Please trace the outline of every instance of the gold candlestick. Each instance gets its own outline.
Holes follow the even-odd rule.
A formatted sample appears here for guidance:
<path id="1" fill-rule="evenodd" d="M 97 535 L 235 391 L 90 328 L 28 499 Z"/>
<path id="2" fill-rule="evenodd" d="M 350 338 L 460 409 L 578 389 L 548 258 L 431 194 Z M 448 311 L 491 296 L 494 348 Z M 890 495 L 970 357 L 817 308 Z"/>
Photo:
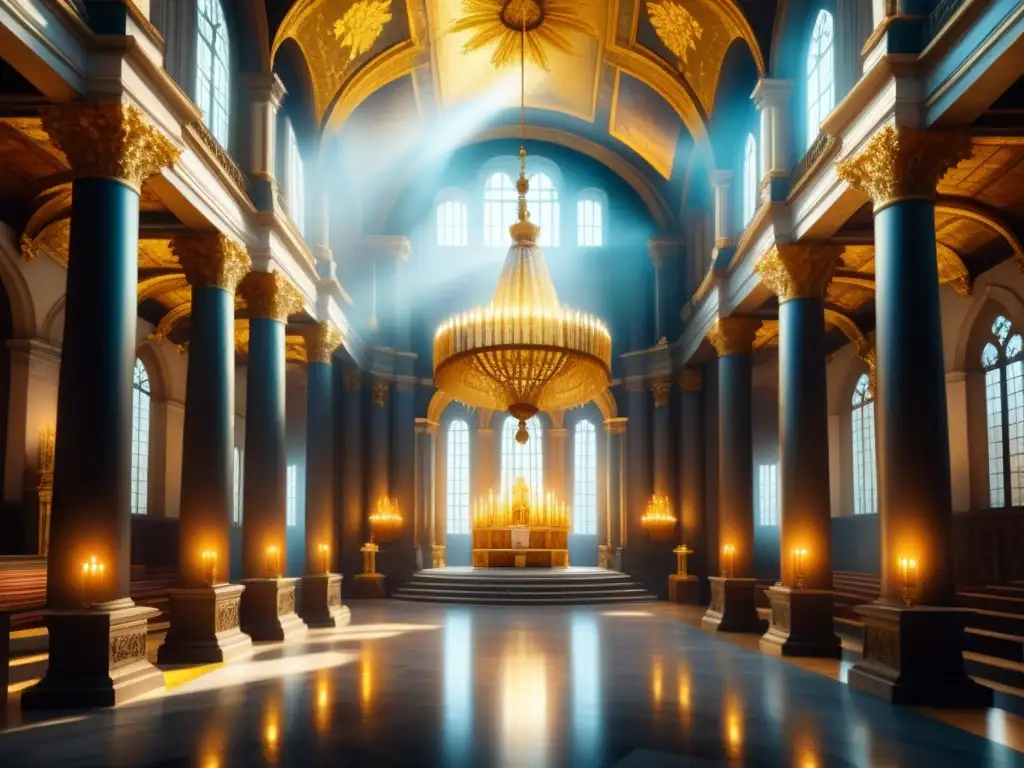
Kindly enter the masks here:
<path id="1" fill-rule="evenodd" d="M 915 603 L 918 581 L 918 567 L 915 559 L 905 557 L 900 559 L 900 571 L 903 583 L 903 598 L 905 606 L 910 607 Z"/>
<path id="2" fill-rule="evenodd" d="M 206 550 L 201 553 L 202 560 L 205 577 L 209 585 L 212 586 L 216 583 L 217 557 L 217 552 L 210 550 Z"/>
<path id="3" fill-rule="evenodd" d="M 734 578 L 735 558 L 736 550 L 734 545 L 725 545 L 723 548 L 723 560 L 722 567 L 723 577 L 728 578 Z"/>
<path id="4" fill-rule="evenodd" d="M 805 569 L 807 554 L 807 550 L 803 548 L 798 548 L 793 550 L 793 577 L 795 581 L 795 585 L 797 589 L 805 589 Z"/>
<path id="5" fill-rule="evenodd" d="M 87 605 L 92 603 L 99 602 L 102 598 L 102 592 L 105 579 L 105 564 L 99 561 L 94 555 L 87 561 L 83 563 L 83 579 L 82 583 L 83 601 Z"/>
<path id="6" fill-rule="evenodd" d="M 323 543 L 319 545 L 319 551 L 321 559 L 321 566 L 322 572 L 326 574 L 330 572 L 330 548 L 328 544 Z"/>
<path id="7" fill-rule="evenodd" d="M 684 578 L 688 576 L 687 567 L 687 556 L 693 552 L 684 543 L 674 548 L 673 552 L 677 555 L 677 575 Z"/>
<path id="8" fill-rule="evenodd" d="M 280 556 L 278 546 L 267 546 L 266 555 L 266 569 L 268 578 L 280 578 Z"/>

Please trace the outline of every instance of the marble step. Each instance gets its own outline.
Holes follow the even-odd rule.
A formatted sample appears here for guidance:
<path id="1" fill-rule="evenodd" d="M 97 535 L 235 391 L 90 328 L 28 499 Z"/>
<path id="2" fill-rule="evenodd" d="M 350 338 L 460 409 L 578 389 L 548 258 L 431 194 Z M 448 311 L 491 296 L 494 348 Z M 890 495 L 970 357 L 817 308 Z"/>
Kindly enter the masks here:
<path id="1" fill-rule="evenodd" d="M 1024 596 L 1015 597 L 997 594 L 990 594 L 982 592 L 957 592 L 957 604 L 962 607 L 1003 612 L 1024 615 Z"/>
<path id="2" fill-rule="evenodd" d="M 971 677 L 979 678 L 983 681 L 990 681 L 1015 688 L 1024 689 L 1024 663 L 981 654 L 969 651 L 965 651 L 963 655 L 966 670 Z"/>
<path id="3" fill-rule="evenodd" d="M 405 592 L 396 592 L 392 598 L 400 600 L 417 602 L 437 602 L 461 604 L 500 605 L 571 605 L 594 604 L 635 603 L 652 601 L 654 599 L 650 594 L 634 595 L 600 596 L 567 594 L 538 597 L 528 597 L 478 594 L 470 596 L 454 595 L 447 593 L 426 593 L 412 594 Z"/>
<path id="4" fill-rule="evenodd" d="M 1012 635 L 1024 636 L 1024 615 L 1017 613 L 1012 613 L 996 610 L 987 610 L 975 608 L 968 617 L 966 626 L 980 629 Z"/>
<path id="5" fill-rule="evenodd" d="M 630 581 L 583 583 L 569 582 L 557 583 L 525 581 L 521 583 L 506 581 L 449 581 L 427 580 L 414 578 L 404 586 L 424 587 L 434 589 L 465 589 L 482 592 L 504 592 L 525 590 L 556 593 L 569 589 L 582 592 L 591 591 L 601 591 L 613 589 L 635 588 L 639 586 Z"/>
<path id="6" fill-rule="evenodd" d="M 972 627 L 968 627 L 965 631 L 964 640 L 964 649 L 968 651 L 1018 662 L 1024 662 L 1024 636 L 1010 634 Z"/>
<path id="7" fill-rule="evenodd" d="M 606 597 L 629 596 L 641 596 L 651 600 L 651 596 L 643 587 L 636 586 L 631 588 L 592 590 L 583 591 L 574 589 L 551 590 L 541 591 L 528 589 L 482 590 L 466 588 L 438 588 L 407 584 L 396 590 L 396 596 L 417 595 L 444 595 L 474 597 L 486 597 L 547 598 L 576 597 L 584 599 L 598 599 Z"/>

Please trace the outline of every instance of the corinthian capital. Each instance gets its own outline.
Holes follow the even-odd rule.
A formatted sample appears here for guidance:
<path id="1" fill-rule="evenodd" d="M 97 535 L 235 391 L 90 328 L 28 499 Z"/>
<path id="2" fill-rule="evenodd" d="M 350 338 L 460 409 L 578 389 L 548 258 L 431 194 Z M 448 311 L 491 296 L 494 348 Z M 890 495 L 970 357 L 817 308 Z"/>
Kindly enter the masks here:
<path id="1" fill-rule="evenodd" d="M 719 317 L 708 333 L 708 339 L 714 347 L 719 357 L 737 354 L 750 354 L 753 349 L 754 337 L 762 321 L 755 318 L 735 317 Z"/>
<path id="2" fill-rule="evenodd" d="M 244 246 L 236 241 L 218 232 L 195 232 L 175 236 L 170 243 L 171 249 L 182 267 L 189 282 L 193 287 L 206 286 L 218 287 L 234 293 L 239 283 L 251 269 L 251 260 Z"/>
<path id="3" fill-rule="evenodd" d="M 302 309 L 302 298 L 298 291 L 284 275 L 279 272 L 250 272 L 240 284 L 240 291 L 248 306 L 250 317 L 269 319 L 286 322 L 288 317 Z"/>
<path id="4" fill-rule="evenodd" d="M 873 199 L 875 211 L 901 198 L 919 198 L 934 199 L 938 183 L 945 173 L 971 155 L 971 140 L 968 135 L 912 129 L 889 124 L 880 130 L 858 154 L 838 163 L 837 175 L 852 187 L 868 194 Z"/>
<path id="5" fill-rule="evenodd" d="M 825 292 L 837 268 L 841 262 L 844 250 L 842 245 L 809 242 L 776 246 L 756 264 L 755 271 L 761 276 L 762 280 L 778 297 L 781 302 L 797 298 L 824 298 Z"/>
<path id="6" fill-rule="evenodd" d="M 142 182 L 176 161 L 181 152 L 165 135 L 153 126 L 136 106 L 122 102 L 93 102 L 68 104 L 54 107 L 43 114 L 43 126 L 53 142 L 67 157 L 76 176 L 116 178 L 137 189 L 141 189 Z"/>
<path id="7" fill-rule="evenodd" d="M 307 359 L 309 363 L 326 363 L 330 365 L 334 351 L 340 346 L 342 339 L 341 333 L 332 323 L 324 321 L 319 323 L 304 330 L 304 336 L 307 353 Z"/>

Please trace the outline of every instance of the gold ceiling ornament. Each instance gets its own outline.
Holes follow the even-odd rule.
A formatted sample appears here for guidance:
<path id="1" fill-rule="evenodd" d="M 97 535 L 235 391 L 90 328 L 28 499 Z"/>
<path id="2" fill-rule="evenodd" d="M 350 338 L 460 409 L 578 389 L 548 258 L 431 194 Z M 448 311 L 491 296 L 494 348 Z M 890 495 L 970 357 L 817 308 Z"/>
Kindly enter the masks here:
<path id="1" fill-rule="evenodd" d="M 951 247 L 937 241 L 937 263 L 939 282 L 949 284 L 960 297 L 970 297 L 973 291 L 973 281 L 961 257 Z"/>
<path id="2" fill-rule="evenodd" d="M 349 49 L 349 62 L 370 51 L 383 32 L 384 26 L 392 20 L 391 0 L 361 0 L 352 5 L 342 17 L 334 22 L 334 34 L 341 47 Z"/>
<path id="3" fill-rule="evenodd" d="M 780 302 L 801 298 L 814 298 L 823 299 L 830 283 L 843 258 L 844 246 L 827 243 L 805 242 L 775 246 L 756 263 L 755 269 L 763 281 L 778 297 Z"/>
<path id="4" fill-rule="evenodd" d="M 240 282 L 251 269 L 252 262 L 244 246 L 235 240 L 219 232 L 192 232 L 174 236 L 170 242 L 170 248 L 184 271 L 189 284 L 194 287 L 201 286 L 209 286 L 223 289 L 233 294 L 236 290 Z"/>
<path id="5" fill-rule="evenodd" d="M 520 174 L 516 184 L 518 194 L 517 221 L 508 228 L 512 241 L 491 304 L 448 318 L 436 331 L 433 353 L 434 382 L 439 390 L 470 407 L 509 412 L 520 424 L 515 438 L 521 445 L 528 441 L 526 421 L 538 412 L 580 407 L 609 388 L 611 377 L 611 337 L 606 327 L 595 317 L 561 306 L 537 240 L 541 229 L 531 221 L 527 206 L 529 184 L 526 172 L 525 128 L 525 68 L 526 42 L 520 48 L 520 129 L 521 133 Z M 528 20 L 523 14 L 521 36 L 526 41 Z"/>
<path id="6" fill-rule="evenodd" d="M 671 390 L 671 381 L 667 380 L 658 380 L 653 383 L 652 391 L 655 408 L 664 407 L 668 406 Z"/>
<path id="7" fill-rule="evenodd" d="M 749 354 L 752 350 L 755 336 L 761 324 L 761 320 L 755 318 L 739 317 L 718 317 L 707 334 L 708 339 L 715 349 L 719 357 L 737 354 Z"/>
<path id="8" fill-rule="evenodd" d="M 838 177 L 855 189 L 865 192 L 873 201 L 875 211 L 901 198 L 921 198 L 934 200 L 938 183 L 946 173 L 972 154 L 971 137 L 967 134 L 919 130 L 888 124 L 869 140 L 860 152 L 838 163 L 836 168 Z"/>
<path id="9" fill-rule="evenodd" d="M 330 364 L 334 353 L 341 344 L 342 338 L 341 333 L 330 321 L 324 321 L 304 329 L 303 335 L 305 340 L 308 362 Z"/>
<path id="10" fill-rule="evenodd" d="M 70 218 L 60 218 L 46 225 L 39 233 L 32 237 L 25 233 L 21 236 L 20 245 L 21 257 L 27 263 L 31 263 L 41 254 L 46 254 L 62 265 L 67 266 L 70 241 Z"/>
<path id="11" fill-rule="evenodd" d="M 250 318 L 270 319 L 285 323 L 291 314 L 297 313 L 303 306 L 302 296 L 285 275 L 279 272 L 251 272 L 240 282 L 239 291 L 247 303 Z"/>
<path id="12" fill-rule="evenodd" d="M 136 105 L 118 101 L 62 104 L 48 109 L 43 114 L 43 127 L 60 150 L 64 152 L 77 176 L 86 176 L 116 178 L 139 190 L 143 181 L 176 162 L 181 152 L 161 131 L 154 127 Z"/>
<path id="13" fill-rule="evenodd" d="M 697 52 L 697 45 L 704 33 L 700 24 L 688 10 L 673 0 L 649 0 L 646 5 L 651 24 L 662 43 L 677 57 L 679 68 L 688 63 L 689 51 Z"/>
<path id="14" fill-rule="evenodd" d="M 454 21 L 451 32 L 471 31 L 475 33 L 464 46 L 464 52 L 471 52 L 493 43 L 497 43 L 490 62 L 497 68 L 515 63 L 522 55 L 523 47 L 532 62 L 546 71 L 548 70 L 547 47 L 568 54 L 573 54 L 573 46 L 567 35 L 575 31 L 595 38 L 596 33 L 590 23 L 579 14 L 580 0 L 463 0 L 462 6 L 465 17 Z"/>

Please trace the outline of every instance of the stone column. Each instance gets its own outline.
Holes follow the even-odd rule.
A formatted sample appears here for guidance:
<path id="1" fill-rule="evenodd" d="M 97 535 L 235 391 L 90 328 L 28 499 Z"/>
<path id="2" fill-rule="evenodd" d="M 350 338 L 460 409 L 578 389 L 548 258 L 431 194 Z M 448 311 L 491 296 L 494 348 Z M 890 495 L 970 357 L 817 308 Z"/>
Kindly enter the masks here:
<path id="1" fill-rule="evenodd" d="M 671 467 L 674 455 L 671 444 L 671 431 L 669 401 L 671 393 L 671 382 L 667 380 L 658 380 L 652 384 L 653 415 L 652 443 L 653 493 L 666 496 L 674 503 L 676 494 L 671 481 Z"/>
<path id="2" fill-rule="evenodd" d="M 279 77 L 275 74 L 249 74 L 247 78 L 249 101 L 249 130 L 244 132 L 248 137 L 247 163 L 251 182 L 251 191 L 253 202 L 258 209 L 264 211 L 274 210 L 278 189 L 278 184 L 275 176 L 277 147 L 276 142 L 277 114 L 286 91 Z M 194 72 L 189 72 L 189 77 L 194 77 Z"/>
<path id="3" fill-rule="evenodd" d="M 440 562 L 434 555 L 434 532 L 436 528 L 436 488 L 435 484 L 436 438 L 439 426 L 437 423 L 425 418 L 415 418 L 415 454 L 414 481 L 415 494 L 414 515 L 414 540 L 418 555 L 417 569 L 433 567 L 444 567 L 444 551 L 439 552 Z"/>
<path id="4" fill-rule="evenodd" d="M 124 102 L 69 104 L 44 112 L 43 128 L 66 155 L 74 172 L 62 358 L 59 376 L 56 443 L 47 590 L 49 645 L 49 664 L 45 678 L 22 695 L 22 706 L 27 709 L 111 706 L 164 686 L 162 674 L 146 660 L 146 621 L 158 611 L 136 606 L 129 597 L 132 385 L 136 352 L 139 200 L 142 181 L 175 162 L 179 152 L 135 106 Z M 82 565 L 96 558 L 96 573 L 84 574 Z"/>
<path id="5" fill-rule="evenodd" d="M 702 380 L 699 370 L 687 369 L 681 373 L 679 384 L 681 390 L 679 418 L 679 478 L 678 487 L 680 531 L 679 544 L 691 550 L 688 556 L 688 575 L 684 578 L 677 574 L 670 577 L 669 586 L 670 599 L 678 603 L 699 604 L 702 598 L 701 579 L 707 576 L 707 557 L 704 533 L 704 447 Z"/>
<path id="6" fill-rule="evenodd" d="M 341 519 L 340 539 L 341 569 L 349 589 L 353 589 L 355 575 L 361 572 L 362 556 L 360 549 L 368 536 L 365 526 L 364 474 L 363 409 L 362 375 L 357 368 L 333 365 L 333 375 L 341 380 L 335 384 L 340 390 L 340 407 L 337 414 L 335 438 L 335 467 L 337 503 Z"/>
<path id="7" fill-rule="evenodd" d="M 839 657 L 842 649 L 834 630 L 831 552 L 831 507 L 829 463 L 824 295 L 836 269 L 842 260 L 843 246 L 820 243 L 802 243 L 777 246 L 755 266 L 763 281 L 779 298 L 779 477 L 781 505 L 780 552 L 781 581 L 767 592 L 772 608 L 770 628 L 760 641 L 762 651 L 784 655 Z"/>
<path id="8" fill-rule="evenodd" d="M 544 469 L 544 490 L 553 492 L 559 500 L 571 502 L 571 497 L 569 491 L 567 469 L 567 444 L 568 430 L 561 426 L 564 414 L 559 414 L 558 425 L 547 430 L 544 435 L 546 446 L 546 463 Z"/>
<path id="9" fill-rule="evenodd" d="M 368 519 L 369 515 L 374 511 L 379 500 L 390 495 L 389 462 L 390 428 L 389 399 L 391 387 L 389 380 L 373 377 L 372 382 L 371 404 L 369 420 L 369 451 L 367 473 L 368 496 L 365 500 L 364 519 Z M 376 572 L 371 574 L 361 573 L 356 576 L 353 596 L 360 598 L 381 598 L 387 596 L 387 583 L 384 574 Z M 409 510 L 400 510 L 404 516 Z"/>
<path id="10" fill-rule="evenodd" d="M 719 431 L 719 463 L 718 514 L 721 573 L 719 577 L 709 577 L 712 601 L 702 622 L 705 628 L 721 631 L 760 632 L 761 626 L 755 605 L 756 581 L 753 577 L 753 467 L 752 444 L 751 359 L 754 336 L 761 321 L 740 317 L 719 317 L 710 331 L 709 338 L 718 355 L 719 377 L 718 427 Z"/>
<path id="11" fill-rule="evenodd" d="M 285 330 L 287 319 L 301 308 L 301 297 L 284 275 L 276 272 L 252 272 L 241 282 L 241 293 L 247 304 L 249 319 L 249 354 L 246 382 L 245 458 L 243 488 L 243 583 L 247 586 L 241 601 L 241 628 L 256 641 L 282 640 L 303 635 L 307 628 L 296 613 L 296 578 L 284 578 L 286 553 Z"/>
<path id="12" fill-rule="evenodd" d="M 787 80 L 760 78 L 751 96 L 759 116 L 759 138 L 758 142 L 759 164 L 759 181 L 762 201 L 783 200 L 787 193 L 786 182 L 792 169 L 791 150 L 793 142 L 789 102 L 793 87 L 792 82 Z"/>
<path id="13" fill-rule="evenodd" d="M 334 353 L 341 342 L 341 333 L 329 322 L 322 322 L 304 331 L 307 356 L 307 394 L 305 527 L 306 571 L 301 580 L 301 600 L 299 614 L 308 627 L 319 628 L 344 626 L 350 622 L 350 610 L 341 603 L 342 575 L 335 571 L 337 542 L 334 497 L 334 456 L 332 390 L 332 362 Z"/>
<path id="14" fill-rule="evenodd" d="M 732 248 L 734 244 L 734 237 L 732 217 L 732 207 L 733 203 L 731 190 L 733 175 L 732 171 L 722 170 L 714 170 L 709 174 L 713 192 L 714 217 L 715 251 L 713 262 L 718 259 L 718 254 Z"/>
<path id="15" fill-rule="evenodd" d="M 405 522 L 397 539 L 381 549 L 381 560 L 387 567 L 387 574 L 393 585 L 400 585 L 410 580 L 418 567 L 418 556 L 414 510 L 416 494 L 415 485 L 415 432 L 416 410 L 415 402 L 416 384 L 412 376 L 403 376 L 394 384 L 390 400 L 390 424 L 391 434 L 389 442 L 389 489 Z"/>
<path id="16" fill-rule="evenodd" d="M 648 539 L 642 528 L 641 519 L 645 508 L 653 492 L 652 446 L 651 435 L 651 403 L 649 391 L 640 384 L 627 391 L 627 410 L 630 428 L 625 439 L 625 471 L 628 481 L 622 533 L 622 569 L 635 577 L 651 589 L 658 589 L 651 584 Z"/>
<path id="17" fill-rule="evenodd" d="M 233 496 L 233 472 L 235 365 L 234 307 L 236 287 L 252 265 L 244 246 L 217 233 L 177 235 L 170 245 L 185 273 L 192 290 L 189 350 L 182 455 L 181 498 L 179 516 L 179 589 L 169 591 L 171 624 L 158 655 L 161 664 L 200 664 L 221 662 L 248 655 L 252 640 L 240 631 L 240 601 L 244 586 L 226 583 L 230 573 L 230 531 Z"/>
<path id="18" fill-rule="evenodd" d="M 621 558 L 625 541 L 628 480 L 626 469 L 626 431 L 629 420 L 625 417 L 616 417 L 605 420 L 606 447 L 605 468 L 606 490 L 606 515 L 603 531 L 603 542 L 599 549 L 599 566 L 622 571 Z"/>
<path id="19" fill-rule="evenodd" d="M 934 221 L 936 185 L 946 171 L 971 154 L 969 136 L 926 132 L 888 124 L 856 155 L 838 165 L 838 177 L 871 196 L 874 206 L 876 292 L 876 371 L 875 402 L 881 547 L 881 599 L 858 609 L 866 621 L 864 660 L 850 671 L 849 684 L 898 703 L 967 706 L 991 701 L 991 690 L 978 686 L 965 674 L 962 657 L 963 611 L 957 610 L 953 566 L 950 460 Z M 916 567 L 903 576 L 902 559 L 915 560 Z"/>

